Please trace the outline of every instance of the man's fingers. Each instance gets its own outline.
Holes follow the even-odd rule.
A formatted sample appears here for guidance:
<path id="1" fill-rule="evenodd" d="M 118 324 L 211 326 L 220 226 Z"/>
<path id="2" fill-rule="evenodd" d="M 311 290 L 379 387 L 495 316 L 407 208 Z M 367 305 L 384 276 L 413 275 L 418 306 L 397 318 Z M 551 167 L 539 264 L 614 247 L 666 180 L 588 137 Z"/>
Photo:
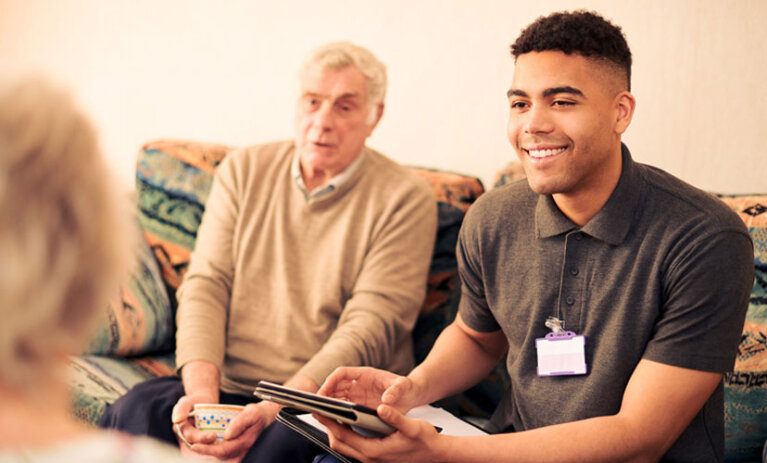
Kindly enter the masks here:
<path id="1" fill-rule="evenodd" d="M 187 440 L 181 429 L 181 423 L 175 423 L 174 422 L 173 427 L 174 432 L 179 440 L 179 446 L 181 447 L 185 446 L 191 448 L 192 444 Z"/>
<path id="2" fill-rule="evenodd" d="M 419 426 L 416 420 L 406 418 L 400 411 L 393 407 L 388 405 L 382 404 L 377 409 L 377 413 L 382 420 L 393 427 L 406 436 L 411 438 L 415 436 L 419 430 Z"/>
<path id="3" fill-rule="evenodd" d="M 337 384 L 339 380 L 343 379 L 344 373 L 343 367 L 336 368 L 326 379 L 324 383 L 322 384 L 317 392 L 320 395 L 326 395 L 330 392 L 334 392 L 337 388 Z"/>
<path id="4" fill-rule="evenodd" d="M 192 447 L 196 444 L 214 444 L 217 439 L 216 433 L 209 431 L 201 431 L 197 429 L 192 425 L 187 422 L 182 422 L 174 425 L 176 433 L 185 445 Z"/>
<path id="5" fill-rule="evenodd" d="M 334 450 L 342 454 L 361 461 L 370 461 L 369 455 L 362 452 L 370 452 L 369 439 L 360 435 L 346 426 L 340 424 L 334 420 L 314 414 L 312 415 L 328 429 L 329 446 Z"/>
<path id="6" fill-rule="evenodd" d="M 187 419 L 194 405 L 192 400 L 187 396 L 182 396 L 177 402 L 174 406 L 172 410 L 171 419 L 172 423 L 178 423 Z"/>
<path id="7" fill-rule="evenodd" d="M 192 445 L 199 444 L 215 444 L 217 440 L 217 436 L 215 432 L 211 431 L 202 431 L 190 425 L 190 426 L 183 426 L 183 432 L 186 438 Z"/>
<path id="8" fill-rule="evenodd" d="M 224 434 L 224 439 L 227 440 L 234 439 L 241 435 L 245 430 L 252 426 L 256 426 L 259 430 L 263 425 L 263 415 L 257 404 L 248 404 L 230 423 Z M 261 426 L 257 425 L 261 422 Z"/>
<path id="9" fill-rule="evenodd" d="M 395 406 L 409 391 L 410 387 L 410 381 L 405 377 L 400 377 L 393 382 L 389 387 L 385 389 L 381 397 L 382 403 Z"/>
<path id="10" fill-rule="evenodd" d="M 354 374 L 352 369 L 347 367 L 340 367 L 328 376 L 323 384 L 317 392 L 320 395 L 339 398 L 348 396 L 350 387 L 353 385 L 357 375 Z"/>
<path id="11" fill-rule="evenodd" d="M 213 456 L 219 459 L 224 460 L 234 458 L 242 458 L 252 446 L 256 439 L 257 435 L 252 428 L 248 428 L 245 432 L 238 437 L 231 440 L 225 440 L 214 443 L 203 443 L 193 444 L 191 449 L 200 454 L 205 455 Z"/>
<path id="12" fill-rule="evenodd" d="M 357 460 L 362 461 L 366 460 L 366 456 L 361 453 L 354 448 L 349 445 L 341 439 L 336 437 L 334 433 L 329 433 L 329 444 L 332 449 L 346 456 L 353 458 Z"/>

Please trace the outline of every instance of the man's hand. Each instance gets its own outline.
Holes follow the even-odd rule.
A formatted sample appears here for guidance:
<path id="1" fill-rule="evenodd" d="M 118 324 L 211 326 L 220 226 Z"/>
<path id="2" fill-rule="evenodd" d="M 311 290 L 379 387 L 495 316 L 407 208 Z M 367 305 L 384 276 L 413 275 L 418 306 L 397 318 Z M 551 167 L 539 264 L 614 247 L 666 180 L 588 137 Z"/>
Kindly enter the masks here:
<path id="1" fill-rule="evenodd" d="M 196 440 L 197 437 L 206 434 L 195 429 L 187 431 L 188 427 L 184 427 L 184 432 L 190 445 L 188 449 L 198 455 L 210 456 L 220 460 L 235 462 L 241 461 L 264 429 L 274 422 L 279 407 L 267 402 L 247 405 L 239 415 L 234 418 L 224 434 L 224 441 L 216 442 L 215 438 L 211 441 Z"/>
<path id="2" fill-rule="evenodd" d="M 216 442 L 216 434 L 211 431 L 200 431 L 195 428 L 193 419 L 189 416 L 196 403 L 219 403 L 219 369 L 209 361 L 195 360 L 184 365 L 181 371 L 182 380 L 186 394 L 180 398 L 174 406 L 171 415 L 171 424 L 178 438 L 182 453 L 189 454 L 189 447 L 198 444 L 211 444 Z"/>
<path id="3" fill-rule="evenodd" d="M 190 415 L 196 403 L 217 403 L 219 398 L 204 394 L 183 395 L 174 406 L 171 415 L 171 419 L 174 430 L 179 439 L 179 444 L 181 448 L 190 447 L 195 444 L 202 443 L 206 444 L 215 443 L 216 439 L 215 432 L 197 430 L 194 425 L 194 419 Z"/>
<path id="4" fill-rule="evenodd" d="M 409 378 L 400 376 L 390 372 L 368 367 L 342 367 L 336 369 L 326 380 L 319 390 L 319 394 L 352 402 L 374 408 L 383 403 L 394 407 L 401 412 L 405 413 L 415 406 L 420 405 L 421 391 Z"/>
<path id="5" fill-rule="evenodd" d="M 441 437 L 437 432 L 433 425 L 425 421 L 407 418 L 395 408 L 387 405 L 380 405 L 376 410 L 381 419 L 397 429 L 394 433 L 384 438 L 366 438 L 355 432 L 347 426 L 340 424 L 333 420 L 314 414 L 315 418 L 328 428 L 328 435 L 331 448 L 343 454 L 357 459 L 364 462 L 431 462 L 439 460 L 444 448 L 441 444 Z"/>

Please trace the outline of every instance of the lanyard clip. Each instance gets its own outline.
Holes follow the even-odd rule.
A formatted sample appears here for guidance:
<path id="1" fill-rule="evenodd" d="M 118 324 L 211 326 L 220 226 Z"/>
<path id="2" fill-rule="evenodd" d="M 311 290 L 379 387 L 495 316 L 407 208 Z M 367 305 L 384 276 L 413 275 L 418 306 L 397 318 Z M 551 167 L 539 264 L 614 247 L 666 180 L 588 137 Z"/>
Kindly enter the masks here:
<path id="1" fill-rule="evenodd" d="M 564 321 L 556 317 L 550 316 L 545 320 L 545 326 L 551 330 L 554 334 L 559 334 L 564 332 Z"/>

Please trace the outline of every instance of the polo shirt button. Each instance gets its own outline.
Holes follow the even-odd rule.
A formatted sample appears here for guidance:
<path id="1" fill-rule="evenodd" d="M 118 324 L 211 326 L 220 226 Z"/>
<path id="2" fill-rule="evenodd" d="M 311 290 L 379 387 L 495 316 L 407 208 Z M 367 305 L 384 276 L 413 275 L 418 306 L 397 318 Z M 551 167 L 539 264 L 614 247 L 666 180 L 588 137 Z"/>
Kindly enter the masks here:
<path id="1" fill-rule="evenodd" d="M 579 272 L 578 268 L 574 267 L 573 266 L 570 270 L 571 275 L 576 276 L 577 276 Z"/>
<path id="2" fill-rule="evenodd" d="M 573 305 L 575 301 L 574 297 L 570 296 L 569 295 L 566 299 L 566 303 L 569 305 Z"/>
<path id="3" fill-rule="evenodd" d="M 574 236 L 574 237 L 577 241 L 581 241 L 583 237 L 581 233 L 576 233 Z"/>

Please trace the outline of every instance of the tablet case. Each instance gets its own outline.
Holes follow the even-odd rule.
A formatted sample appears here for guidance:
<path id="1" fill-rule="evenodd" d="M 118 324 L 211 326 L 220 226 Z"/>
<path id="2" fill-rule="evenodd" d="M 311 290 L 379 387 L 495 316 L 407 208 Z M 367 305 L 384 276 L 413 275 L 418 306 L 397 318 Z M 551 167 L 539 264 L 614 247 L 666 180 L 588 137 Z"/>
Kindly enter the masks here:
<path id="1" fill-rule="evenodd" d="M 380 419 L 375 410 L 361 405 L 290 388 L 277 384 L 265 381 L 259 381 L 255 390 L 254 394 L 262 399 L 271 401 L 307 412 L 314 412 L 350 425 L 357 432 L 368 437 L 382 437 L 395 431 L 395 429 Z"/>
<path id="2" fill-rule="evenodd" d="M 277 414 L 276 420 L 294 431 L 299 433 L 337 458 L 342 462 L 347 463 L 360 463 L 358 460 L 345 456 L 330 448 L 328 437 L 326 433 L 302 420 L 297 416 L 308 413 L 288 407 L 283 407 Z"/>

